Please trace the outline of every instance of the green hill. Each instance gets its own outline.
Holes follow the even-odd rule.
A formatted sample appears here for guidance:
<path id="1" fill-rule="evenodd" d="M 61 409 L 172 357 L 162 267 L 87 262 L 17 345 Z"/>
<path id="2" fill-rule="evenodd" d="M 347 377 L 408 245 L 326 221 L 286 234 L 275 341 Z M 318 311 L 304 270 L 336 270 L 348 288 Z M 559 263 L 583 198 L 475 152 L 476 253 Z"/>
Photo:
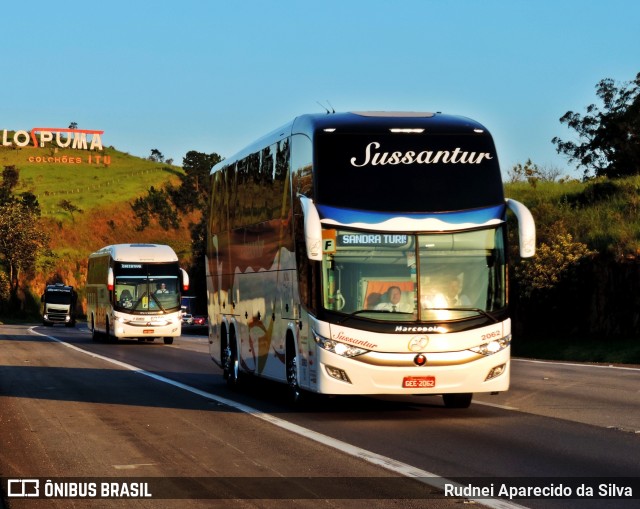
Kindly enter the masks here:
<path id="1" fill-rule="evenodd" d="M 575 180 L 560 182 L 541 181 L 533 184 L 522 182 L 506 185 L 505 194 L 527 205 L 534 216 L 539 234 L 539 241 L 544 242 L 548 240 L 549 233 L 561 227 L 571 234 L 575 241 L 584 243 L 591 249 L 603 256 L 607 255 L 617 259 L 636 259 L 640 254 L 640 175 L 617 179 L 599 178 L 583 182 Z"/>
<path id="2" fill-rule="evenodd" d="M 87 213 L 95 209 L 124 202 L 131 203 L 136 197 L 144 195 L 151 186 L 162 187 L 166 182 L 178 182 L 178 175 L 182 174 L 181 168 L 129 155 L 110 147 L 100 151 L 27 147 L 4 147 L 0 145 L 0 167 L 15 166 L 20 172 L 20 181 L 14 192 L 18 194 L 27 191 L 35 194 L 41 206 L 43 216 L 64 220 L 69 219 L 69 213 L 59 208 L 60 201 L 65 200 Z"/>

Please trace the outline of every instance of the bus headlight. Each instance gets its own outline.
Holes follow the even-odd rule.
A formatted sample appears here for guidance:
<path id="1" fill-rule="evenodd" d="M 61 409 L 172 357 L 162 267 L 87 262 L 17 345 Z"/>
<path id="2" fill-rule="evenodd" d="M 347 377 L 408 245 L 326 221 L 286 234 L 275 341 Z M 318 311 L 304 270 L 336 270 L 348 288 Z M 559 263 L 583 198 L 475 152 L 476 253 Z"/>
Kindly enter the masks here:
<path id="1" fill-rule="evenodd" d="M 354 357 L 369 352 L 367 350 L 351 345 L 326 338 L 318 334 L 312 329 L 312 333 L 315 341 L 321 348 L 328 351 L 344 357 Z"/>
<path id="2" fill-rule="evenodd" d="M 470 350 L 476 353 L 487 356 L 495 354 L 509 346 L 512 338 L 512 334 L 510 334 L 502 338 L 496 339 L 487 343 L 485 343 L 473 348 L 470 348 Z"/>

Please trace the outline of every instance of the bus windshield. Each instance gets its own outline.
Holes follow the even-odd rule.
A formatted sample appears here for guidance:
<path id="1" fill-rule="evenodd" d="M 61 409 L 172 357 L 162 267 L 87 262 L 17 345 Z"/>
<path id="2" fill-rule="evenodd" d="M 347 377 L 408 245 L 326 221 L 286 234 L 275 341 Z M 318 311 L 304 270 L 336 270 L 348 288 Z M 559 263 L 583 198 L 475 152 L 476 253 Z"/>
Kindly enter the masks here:
<path id="1" fill-rule="evenodd" d="M 52 304 L 68 304 L 72 303 L 72 298 L 73 296 L 71 290 L 63 290 L 55 289 L 53 290 L 47 289 L 45 293 L 45 302 Z"/>
<path id="2" fill-rule="evenodd" d="M 463 232 L 424 234 L 407 234 L 326 230 L 325 238 L 335 238 L 335 251 L 323 255 L 323 304 L 326 309 L 348 314 L 357 314 L 359 318 L 388 321 L 438 321 L 457 320 L 485 315 L 506 307 L 506 271 L 504 237 L 504 224 L 493 228 Z"/>
<path id="3" fill-rule="evenodd" d="M 146 313 L 150 312 L 163 313 L 174 311 L 180 308 L 180 286 L 179 269 L 177 264 L 156 264 L 120 263 L 114 268 L 115 282 L 115 309 L 132 313 Z"/>

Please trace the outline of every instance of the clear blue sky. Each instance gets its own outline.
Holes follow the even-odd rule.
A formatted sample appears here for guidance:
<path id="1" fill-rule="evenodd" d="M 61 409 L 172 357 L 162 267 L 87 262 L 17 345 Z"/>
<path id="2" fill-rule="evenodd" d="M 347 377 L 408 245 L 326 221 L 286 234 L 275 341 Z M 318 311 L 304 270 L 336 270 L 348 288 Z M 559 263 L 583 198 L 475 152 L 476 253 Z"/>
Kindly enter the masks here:
<path id="1" fill-rule="evenodd" d="M 80 129 L 104 129 L 103 144 L 146 158 L 155 147 L 179 165 L 188 150 L 229 156 L 256 138 L 303 113 L 323 111 L 317 103 L 329 101 L 337 111 L 362 110 L 440 111 L 472 117 L 485 125 L 495 137 L 503 171 L 530 158 L 539 165 L 554 166 L 578 177 L 551 143 L 553 136 L 573 136 L 558 120 L 568 109 L 583 113 L 586 106 L 597 101 L 594 88 L 603 77 L 626 83 L 640 71 L 640 3 L 636 0 L 385 0 L 225 0 L 65 2 L 50 1 L 4 2 L 0 9 L 1 65 L 0 129 L 29 129 L 33 127 L 66 127 L 74 120 Z"/>

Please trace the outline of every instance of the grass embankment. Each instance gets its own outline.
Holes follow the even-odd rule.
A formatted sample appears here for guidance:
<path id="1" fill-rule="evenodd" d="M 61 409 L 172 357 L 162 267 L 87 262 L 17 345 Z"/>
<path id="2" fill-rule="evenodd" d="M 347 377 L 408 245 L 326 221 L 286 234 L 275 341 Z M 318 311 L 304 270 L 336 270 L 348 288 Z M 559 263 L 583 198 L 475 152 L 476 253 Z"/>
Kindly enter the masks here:
<path id="1" fill-rule="evenodd" d="M 584 182 L 573 180 L 566 182 L 538 182 L 535 186 L 524 182 L 505 185 L 506 196 L 513 198 L 527 205 L 532 212 L 536 221 L 540 241 L 544 242 L 548 231 L 560 223 L 576 240 L 585 244 L 602 255 L 611 255 L 618 258 L 633 258 L 640 255 L 640 175 L 616 180 L 601 178 Z"/>
<path id="2" fill-rule="evenodd" d="M 177 182 L 182 169 L 178 167 L 143 159 L 120 152 L 110 147 L 101 151 L 37 148 L 31 146 L 20 148 L 0 147 L 0 167 L 15 166 L 20 171 L 20 181 L 14 192 L 18 194 L 27 191 L 32 193 L 37 197 L 43 216 L 63 221 L 72 220 L 73 216 L 58 205 L 62 200 L 66 200 L 86 213 L 96 209 L 131 203 L 136 198 L 146 194 L 150 186 L 159 187 L 170 181 Z M 78 163 L 48 162 L 49 158 L 72 160 L 82 162 Z M 35 162 L 38 157 L 42 162 Z"/>
<path id="3" fill-rule="evenodd" d="M 597 362 L 616 364 L 640 364 L 640 334 L 637 324 L 640 310 L 628 303 L 634 302 L 640 271 L 640 176 L 619 179 L 597 179 L 586 181 L 519 183 L 506 185 L 506 195 L 528 205 L 536 221 L 539 248 L 543 243 L 553 244 L 553 236 L 559 231 L 568 232 L 575 242 L 583 243 L 595 254 L 580 263 L 597 264 L 598 270 L 567 273 L 565 279 L 557 282 L 565 289 L 550 288 L 548 294 L 537 293 L 540 302 L 548 303 L 549 307 L 538 306 L 539 313 L 534 318 L 537 322 L 546 324 L 548 333 L 526 337 L 514 337 L 513 355 L 534 358 L 561 360 Z M 586 331 L 560 336 L 555 332 L 557 323 L 577 324 L 612 323 L 630 325 L 625 329 L 594 334 Z M 577 310 L 580 316 L 568 313 L 567 303 L 577 296 L 570 293 L 573 286 L 575 292 L 594 292 L 588 298 L 589 306 Z M 610 303 L 620 303 L 620 292 L 625 293 L 624 304 L 613 310 Z M 578 275 L 594 277 L 594 280 L 574 280 Z M 625 274 L 627 280 L 614 280 L 616 274 Z M 519 305 L 526 305 L 527 300 L 520 299 Z M 541 263 L 539 258 L 529 263 Z M 548 273 L 555 273 L 550 266 Z M 526 336 L 526 324 L 522 329 Z"/>

